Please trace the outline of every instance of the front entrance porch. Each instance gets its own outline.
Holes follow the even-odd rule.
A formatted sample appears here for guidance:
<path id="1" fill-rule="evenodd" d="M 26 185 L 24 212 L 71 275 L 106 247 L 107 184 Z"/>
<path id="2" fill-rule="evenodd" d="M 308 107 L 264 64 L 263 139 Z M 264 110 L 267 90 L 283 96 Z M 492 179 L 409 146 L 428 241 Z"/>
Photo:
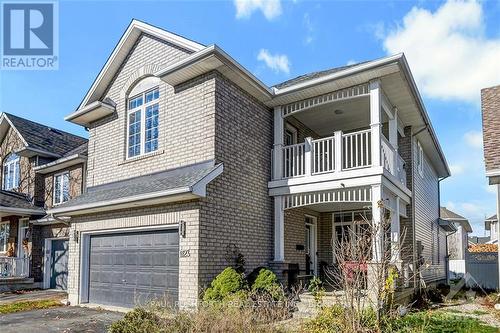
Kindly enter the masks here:
<path id="1" fill-rule="evenodd" d="M 360 234 L 370 229 L 370 224 L 386 224 L 391 226 L 384 232 L 377 232 L 370 237 L 368 248 L 370 252 L 368 262 L 362 263 L 353 262 L 354 267 L 367 269 L 367 264 L 380 262 L 385 255 L 391 256 L 391 261 L 398 265 L 400 270 L 404 271 L 408 266 L 403 263 L 402 242 L 409 243 L 409 240 L 404 239 L 406 231 L 402 231 L 402 225 L 407 225 L 407 202 L 381 184 L 340 189 L 275 196 L 275 259 L 272 266 L 285 284 L 291 285 L 308 280 L 313 276 L 318 276 L 325 282 L 332 278 L 329 273 L 339 268 L 335 250 L 340 242 L 348 239 L 352 233 Z M 410 275 L 407 273 L 401 272 L 401 277 Z M 407 285 L 409 281 L 403 283 Z"/>

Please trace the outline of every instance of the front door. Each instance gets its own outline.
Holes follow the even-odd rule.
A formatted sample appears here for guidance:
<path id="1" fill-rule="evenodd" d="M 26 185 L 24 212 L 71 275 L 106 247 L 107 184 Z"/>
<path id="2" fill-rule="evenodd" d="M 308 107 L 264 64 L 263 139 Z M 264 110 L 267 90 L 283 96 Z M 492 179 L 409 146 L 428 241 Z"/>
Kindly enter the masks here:
<path id="1" fill-rule="evenodd" d="M 17 254 L 19 259 L 16 268 L 16 276 L 29 276 L 29 261 L 28 257 L 27 248 L 29 236 L 29 223 L 28 219 L 19 219 L 18 235 Z"/>
<path id="2" fill-rule="evenodd" d="M 68 263 L 68 240 L 62 239 L 53 239 L 51 246 L 51 267 L 50 288 L 54 289 L 67 290 Z"/>
<path id="3" fill-rule="evenodd" d="M 316 226 L 316 218 L 311 216 L 305 216 L 305 264 L 306 262 L 305 269 L 307 275 L 317 275 L 317 259 Z"/>

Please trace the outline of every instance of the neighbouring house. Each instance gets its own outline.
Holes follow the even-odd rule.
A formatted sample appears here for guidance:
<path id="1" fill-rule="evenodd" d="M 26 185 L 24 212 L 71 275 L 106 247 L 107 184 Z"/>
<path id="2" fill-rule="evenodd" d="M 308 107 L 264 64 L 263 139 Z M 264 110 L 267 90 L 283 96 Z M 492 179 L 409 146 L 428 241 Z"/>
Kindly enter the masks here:
<path id="1" fill-rule="evenodd" d="M 475 244 L 485 244 L 489 242 L 490 240 L 490 236 L 469 236 L 469 246 Z"/>
<path id="2" fill-rule="evenodd" d="M 77 196 L 83 191 L 86 159 L 87 143 L 86 139 L 7 113 L 2 113 L 0 117 L 0 157 L 2 165 L 1 172 L 0 211 L 0 290 L 20 289 L 37 287 L 61 289 L 67 289 L 69 227 L 65 222 L 46 215 L 46 210 L 63 203 Z"/>
<path id="3" fill-rule="evenodd" d="M 497 204 L 496 217 L 500 216 L 500 85 L 482 89 L 481 92 L 481 104 L 483 128 L 483 141 L 485 162 L 486 174 L 490 185 L 495 185 L 497 189 Z M 500 233 L 498 220 L 496 223 L 487 222 L 490 226 L 490 242 L 495 234 L 497 240 Z M 491 230 L 492 226 L 495 230 Z M 498 282 L 496 286 L 500 285 Z"/>
<path id="4" fill-rule="evenodd" d="M 448 254 L 448 276 L 452 279 L 463 276 L 466 272 L 466 253 L 468 248 L 469 242 L 468 234 L 472 232 L 471 226 L 468 220 L 462 216 L 450 210 L 445 207 L 441 207 L 441 220 L 454 224 L 453 225 L 454 230 L 449 233 L 447 238 Z"/>
<path id="5" fill-rule="evenodd" d="M 489 237 L 488 243 L 492 243 L 494 244 L 498 243 L 498 234 L 499 230 L 498 225 L 498 219 L 496 214 L 485 220 L 485 230 L 489 232 L 488 238 Z"/>
<path id="6" fill-rule="evenodd" d="M 245 258 L 247 272 L 261 266 L 271 267 L 285 284 L 301 276 L 322 275 L 326 267 L 335 267 L 332 239 L 346 237 L 353 228 L 364 229 L 358 222 L 364 215 L 378 225 L 385 216 L 391 219 L 390 235 L 380 231 L 373 240 L 377 245 L 390 236 L 402 278 L 400 289 L 411 290 L 419 286 L 422 278 L 428 284 L 446 280 L 446 232 L 440 222 L 439 181 L 451 174 L 405 58 L 403 54 L 305 75 L 271 87 L 267 86 L 216 45 L 206 46 L 133 19 L 78 108 L 64 119 L 89 129 L 89 145 L 85 193 L 48 211 L 52 217 L 70 221 L 68 294 L 72 304 L 90 303 L 129 307 L 155 296 L 186 306 L 195 305 L 201 292 L 219 272 L 232 263 L 227 249 L 237 249 Z M 382 257 L 382 246 L 374 246 L 373 262 Z M 397 251 L 402 245 L 407 251 Z"/>

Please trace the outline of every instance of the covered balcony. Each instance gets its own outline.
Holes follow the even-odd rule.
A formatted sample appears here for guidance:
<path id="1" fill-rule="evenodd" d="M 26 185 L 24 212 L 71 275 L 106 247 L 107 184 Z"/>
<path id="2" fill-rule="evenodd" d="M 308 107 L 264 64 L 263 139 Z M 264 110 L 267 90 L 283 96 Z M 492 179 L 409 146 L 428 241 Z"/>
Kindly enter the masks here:
<path id="1" fill-rule="evenodd" d="M 379 81 L 369 83 L 275 108 L 275 142 L 273 150 L 273 171 L 272 180 L 269 185 L 270 189 L 286 186 L 352 178 L 374 174 L 383 174 L 398 186 L 407 189 L 405 162 L 398 151 L 398 144 L 404 136 L 404 130 L 397 111 L 383 91 Z"/>

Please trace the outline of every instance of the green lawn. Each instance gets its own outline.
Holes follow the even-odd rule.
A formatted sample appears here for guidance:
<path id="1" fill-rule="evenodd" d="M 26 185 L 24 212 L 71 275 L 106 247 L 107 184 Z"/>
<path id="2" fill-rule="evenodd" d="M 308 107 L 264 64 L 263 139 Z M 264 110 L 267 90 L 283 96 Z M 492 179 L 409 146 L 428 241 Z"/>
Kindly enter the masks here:
<path id="1" fill-rule="evenodd" d="M 45 309 L 64 305 L 58 300 L 49 299 L 49 300 L 24 301 L 23 301 L 0 305 L 0 314 L 4 314 L 17 312 L 33 310 L 38 309 Z"/>

